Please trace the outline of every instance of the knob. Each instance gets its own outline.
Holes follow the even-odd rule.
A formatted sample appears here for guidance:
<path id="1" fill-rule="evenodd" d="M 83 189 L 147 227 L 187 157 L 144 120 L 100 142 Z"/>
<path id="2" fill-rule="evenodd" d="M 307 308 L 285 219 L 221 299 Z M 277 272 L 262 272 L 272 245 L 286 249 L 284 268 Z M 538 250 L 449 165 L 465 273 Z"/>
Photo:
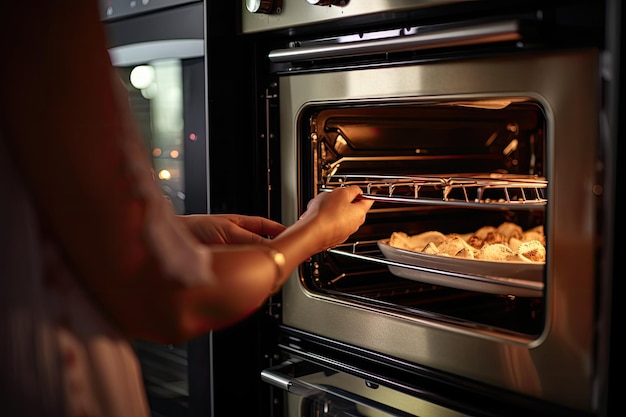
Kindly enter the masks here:
<path id="1" fill-rule="evenodd" d="M 275 12 L 280 13 L 282 6 L 282 0 L 246 0 L 246 7 L 249 12 L 254 13 L 270 14 Z"/>
<path id="2" fill-rule="evenodd" d="M 332 6 L 334 5 L 342 7 L 346 5 L 350 1 L 348 0 L 306 0 L 308 4 L 319 6 Z"/>

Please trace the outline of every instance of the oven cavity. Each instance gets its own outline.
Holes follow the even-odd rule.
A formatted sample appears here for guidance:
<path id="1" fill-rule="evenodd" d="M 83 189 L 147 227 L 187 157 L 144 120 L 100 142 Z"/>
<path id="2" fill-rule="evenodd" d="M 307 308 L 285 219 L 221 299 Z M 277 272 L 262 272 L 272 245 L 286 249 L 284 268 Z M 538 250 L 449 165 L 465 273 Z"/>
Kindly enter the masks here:
<path id="1" fill-rule="evenodd" d="M 540 231 L 543 236 L 542 247 L 545 251 L 546 241 L 543 228 L 548 197 L 548 182 L 546 178 L 546 115 L 539 102 L 527 96 L 395 101 L 313 105 L 300 113 L 300 163 L 312 183 L 301 185 L 301 200 L 306 201 L 315 194 L 350 185 L 360 186 L 364 197 L 375 201 L 366 222 L 349 241 L 316 256 L 302 268 L 301 284 L 314 295 L 414 320 L 428 319 L 454 326 L 527 339 L 536 338 L 543 331 L 544 309 L 545 262 L 534 261 L 515 253 L 521 242 L 539 239 L 526 233 Z M 468 246 L 463 254 L 429 252 L 424 243 L 434 250 L 441 242 L 421 242 L 419 247 L 398 246 L 390 239 L 396 232 L 409 238 L 434 231 L 439 239 L 462 239 Z M 500 244 L 511 250 L 511 258 L 494 260 L 479 259 L 481 246 L 486 245 L 487 227 L 491 233 L 491 244 Z M 476 235 L 483 232 L 482 241 L 476 246 Z"/>

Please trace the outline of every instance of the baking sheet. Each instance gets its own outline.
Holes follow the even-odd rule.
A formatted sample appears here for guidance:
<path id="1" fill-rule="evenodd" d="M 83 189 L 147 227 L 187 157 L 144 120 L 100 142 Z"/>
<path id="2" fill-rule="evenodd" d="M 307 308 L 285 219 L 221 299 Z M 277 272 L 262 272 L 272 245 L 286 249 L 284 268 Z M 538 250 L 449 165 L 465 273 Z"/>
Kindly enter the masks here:
<path id="1" fill-rule="evenodd" d="M 499 262 L 428 254 L 397 248 L 389 245 L 389 239 L 382 239 L 377 242 L 378 246 L 387 260 L 394 262 L 387 265 L 391 273 L 397 276 L 421 282 L 478 292 L 527 297 L 538 297 L 543 295 L 543 272 L 545 263 L 533 262 Z"/>

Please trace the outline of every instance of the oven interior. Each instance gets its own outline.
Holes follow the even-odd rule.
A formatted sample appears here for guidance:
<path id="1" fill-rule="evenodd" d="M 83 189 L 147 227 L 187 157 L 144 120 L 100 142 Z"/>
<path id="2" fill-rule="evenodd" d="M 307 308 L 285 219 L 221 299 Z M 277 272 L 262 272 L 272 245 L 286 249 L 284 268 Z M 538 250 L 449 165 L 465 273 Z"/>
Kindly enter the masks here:
<path id="1" fill-rule="evenodd" d="M 364 225 L 346 243 L 316 255 L 300 267 L 300 281 L 305 290 L 315 296 L 416 320 L 426 319 L 471 330 L 483 330 L 492 334 L 527 339 L 537 338 L 543 332 L 546 262 L 521 265 L 517 262 L 485 262 L 476 259 L 459 260 L 452 256 L 427 255 L 399 250 L 399 259 L 381 251 L 380 243 L 398 231 L 410 236 L 435 230 L 449 236 L 459 234 L 467 237 L 483 227 L 514 223 L 525 231 L 545 225 L 549 191 L 546 170 L 548 114 L 537 99 L 515 95 L 511 97 L 466 98 L 317 104 L 304 108 L 298 118 L 298 145 L 302 178 L 300 182 L 300 200 L 306 202 L 317 193 L 348 185 L 360 185 L 364 197 L 375 201 Z M 543 244 L 548 247 L 546 226 Z M 518 266 L 529 270 L 517 273 Z"/>

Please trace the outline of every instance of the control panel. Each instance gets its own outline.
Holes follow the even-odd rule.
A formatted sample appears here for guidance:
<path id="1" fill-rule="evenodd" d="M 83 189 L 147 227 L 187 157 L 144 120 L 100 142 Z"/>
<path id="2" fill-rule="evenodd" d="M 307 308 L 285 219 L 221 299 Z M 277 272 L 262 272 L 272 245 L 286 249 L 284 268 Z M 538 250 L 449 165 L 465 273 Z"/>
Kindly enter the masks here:
<path id="1" fill-rule="evenodd" d="M 473 0 L 239 0 L 241 4 L 242 22 L 242 33 L 249 33 L 284 29 L 311 24 L 330 22 L 344 18 L 362 16 L 369 14 L 398 11 L 414 10 L 425 7 Z"/>
<path id="2" fill-rule="evenodd" d="M 156 11 L 160 9 L 167 8 L 184 4 L 201 2 L 204 0 L 99 0 L 99 9 L 101 20 L 105 21 L 128 17 L 135 15 L 147 13 Z"/>

